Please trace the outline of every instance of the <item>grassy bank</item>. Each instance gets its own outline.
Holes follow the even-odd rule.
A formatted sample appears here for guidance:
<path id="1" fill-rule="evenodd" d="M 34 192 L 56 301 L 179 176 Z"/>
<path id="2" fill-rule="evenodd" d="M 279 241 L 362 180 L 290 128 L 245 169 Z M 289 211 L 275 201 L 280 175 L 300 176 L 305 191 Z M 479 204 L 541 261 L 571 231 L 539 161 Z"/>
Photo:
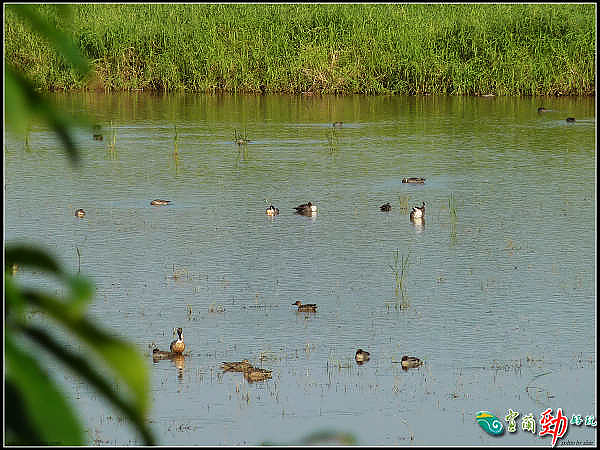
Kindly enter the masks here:
<path id="1" fill-rule="evenodd" d="M 595 95 L 596 12 L 594 4 L 321 4 L 317 5 L 303 4 L 84 4 L 72 6 L 71 17 L 64 20 L 53 6 L 43 5 L 37 7 L 50 21 L 69 33 L 93 66 L 93 74 L 81 80 L 37 38 L 7 6 L 5 17 L 5 61 L 23 72 L 41 89 L 187 90 L 197 92 L 246 92 L 404 94 Z"/>

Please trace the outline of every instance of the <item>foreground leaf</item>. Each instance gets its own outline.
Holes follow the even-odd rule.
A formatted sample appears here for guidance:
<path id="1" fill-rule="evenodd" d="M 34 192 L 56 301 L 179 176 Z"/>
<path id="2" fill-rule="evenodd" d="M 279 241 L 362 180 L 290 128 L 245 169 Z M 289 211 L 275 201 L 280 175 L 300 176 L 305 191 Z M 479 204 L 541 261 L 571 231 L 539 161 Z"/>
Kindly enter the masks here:
<path id="1" fill-rule="evenodd" d="M 9 119 L 13 113 L 13 105 L 15 108 L 14 113 L 17 114 L 18 120 L 13 121 L 9 120 L 8 124 L 15 126 L 15 131 L 23 132 L 24 126 L 24 119 L 36 115 L 46 121 L 53 130 L 59 137 L 71 160 L 75 164 L 79 163 L 78 154 L 70 128 L 77 122 L 73 119 L 68 117 L 57 108 L 47 99 L 35 91 L 34 87 L 24 76 L 17 72 L 11 67 L 7 65 L 5 68 L 5 86 L 14 90 L 9 99 L 12 103 L 6 101 L 6 115 Z"/>
<path id="2" fill-rule="evenodd" d="M 110 384 L 90 365 L 86 359 L 67 350 L 59 344 L 46 332 L 38 328 L 23 325 L 22 329 L 26 334 L 60 360 L 75 373 L 84 378 L 106 398 L 110 401 L 126 415 L 131 420 L 141 433 L 145 441 L 146 445 L 152 445 L 155 441 L 150 431 L 146 426 L 143 413 L 132 404 L 126 401 L 112 389 Z"/>
<path id="3" fill-rule="evenodd" d="M 80 424 L 71 406 L 48 375 L 36 361 L 33 357 L 15 345 L 9 333 L 5 333 L 5 346 L 6 378 L 16 389 L 10 394 L 19 398 L 27 413 L 23 418 L 22 427 L 33 428 L 38 431 L 38 437 L 31 436 L 32 442 L 23 442 L 27 444 L 37 444 L 36 440 L 40 439 L 44 445 L 83 445 L 84 442 Z"/>
<path id="4" fill-rule="evenodd" d="M 137 408 L 143 413 L 147 412 L 149 385 L 148 375 L 143 359 L 135 347 L 118 338 L 112 336 L 88 320 L 81 318 L 72 312 L 68 306 L 51 297 L 35 291 L 24 291 L 24 295 L 34 305 L 45 311 L 54 319 L 75 335 L 80 340 L 86 343 L 114 372 L 127 386 L 132 394 Z"/>

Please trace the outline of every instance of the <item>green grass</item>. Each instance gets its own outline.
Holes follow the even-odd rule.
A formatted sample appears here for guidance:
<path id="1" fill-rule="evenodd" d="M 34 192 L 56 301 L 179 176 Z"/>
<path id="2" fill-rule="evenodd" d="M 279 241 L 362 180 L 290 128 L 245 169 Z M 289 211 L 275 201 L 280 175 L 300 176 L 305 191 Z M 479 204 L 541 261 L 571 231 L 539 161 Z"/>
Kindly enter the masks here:
<path id="1" fill-rule="evenodd" d="M 409 261 L 409 253 L 405 256 L 400 254 L 398 248 L 394 253 L 394 264 L 389 266 L 393 273 L 395 278 L 395 294 L 397 298 L 399 293 L 402 293 L 402 297 L 404 298 L 406 293 L 405 288 L 405 284 L 406 277 L 408 273 Z"/>
<path id="2" fill-rule="evenodd" d="M 595 95 L 596 5 L 588 4 L 84 4 L 72 5 L 71 17 L 63 20 L 58 9 L 50 4 L 36 6 L 51 22 L 69 34 L 94 67 L 91 76 L 83 79 L 49 49 L 49 45 L 30 32 L 8 5 L 5 16 L 5 62 L 24 72 L 39 89 L 184 90 L 195 92 L 220 92 L 338 94 L 360 93 L 364 94 L 533 95 Z"/>

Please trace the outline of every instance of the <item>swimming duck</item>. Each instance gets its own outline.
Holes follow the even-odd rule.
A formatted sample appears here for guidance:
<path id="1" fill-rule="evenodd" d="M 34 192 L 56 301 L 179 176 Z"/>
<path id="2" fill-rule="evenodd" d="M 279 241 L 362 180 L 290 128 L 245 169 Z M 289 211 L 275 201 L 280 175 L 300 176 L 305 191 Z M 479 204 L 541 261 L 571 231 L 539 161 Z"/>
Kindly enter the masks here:
<path id="1" fill-rule="evenodd" d="M 271 205 L 266 209 L 266 214 L 272 216 L 278 215 L 279 213 L 279 209 L 274 207 L 275 206 Z"/>
<path id="2" fill-rule="evenodd" d="M 401 360 L 401 364 L 403 368 L 415 368 L 420 366 L 424 363 L 418 358 L 410 356 L 406 356 L 403 356 Z"/>
<path id="3" fill-rule="evenodd" d="M 570 122 L 575 122 L 575 118 L 571 117 L 569 117 L 565 119 L 567 120 L 565 121 Z"/>
<path id="4" fill-rule="evenodd" d="M 296 207 L 295 208 L 297 213 L 300 214 L 307 215 L 311 215 L 317 211 L 317 206 L 312 204 L 310 201 L 308 203 L 300 205 Z"/>
<path id="5" fill-rule="evenodd" d="M 539 107 L 537 110 L 538 113 L 547 112 L 551 111 L 543 107 Z"/>
<path id="6" fill-rule="evenodd" d="M 410 177 L 408 178 L 404 178 L 402 179 L 402 183 L 409 183 L 418 184 L 422 184 L 424 183 L 426 179 L 425 178 L 417 177 Z"/>
<path id="7" fill-rule="evenodd" d="M 369 360 L 370 358 L 370 353 L 365 351 L 361 349 L 356 350 L 355 359 L 358 363 L 361 363 Z"/>
<path id="8" fill-rule="evenodd" d="M 162 351 L 157 348 L 153 348 L 153 353 L 152 355 L 154 360 L 157 360 L 170 359 L 180 354 L 174 352 L 168 351 Z"/>
<path id="9" fill-rule="evenodd" d="M 303 312 L 316 312 L 318 307 L 316 304 L 301 304 L 303 303 L 299 300 L 292 304 L 294 306 L 298 306 L 298 311 Z"/>
<path id="10" fill-rule="evenodd" d="M 86 214 L 84 210 L 83 209 L 79 209 L 75 212 L 75 216 L 79 218 L 83 218 L 85 215 Z"/>
<path id="11" fill-rule="evenodd" d="M 380 209 L 381 211 L 385 211 L 387 212 L 391 211 L 391 205 L 389 202 L 385 204 L 384 203 L 381 207 L 380 205 Z"/>
<path id="12" fill-rule="evenodd" d="M 178 337 L 177 339 L 171 342 L 170 347 L 171 352 L 182 354 L 185 349 L 185 345 L 183 335 L 182 328 L 177 328 L 175 329 L 174 330 L 174 334 L 176 333 Z"/>
<path id="13" fill-rule="evenodd" d="M 167 205 L 172 202 L 171 201 L 158 199 L 154 199 L 156 200 L 152 200 L 150 204 L 153 206 L 162 206 Z"/>
<path id="14" fill-rule="evenodd" d="M 418 206 L 413 207 L 411 212 L 410 214 L 410 218 L 411 220 L 424 218 L 425 212 L 425 202 L 422 202 L 422 206 L 420 207 L 416 207 Z"/>
<path id="15" fill-rule="evenodd" d="M 272 378 L 272 371 L 267 369 L 257 368 L 251 366 L 249 369 L 244 371 L 244 376 L 247 381 L 251 382 L 258 381 L 263 381 Z"/>
<path id="16" fill-rule="evenodd" d="M 96 140 L 103 140 L 103 136 L 101 133 L 101 126 L 99 125 L 95 125 L 93 128 L 93 139 Z"/>
<path id="17" fill-rule="evenodd" d="M 245 359 L 243 361 L 239 362 L 223 362 L 221 367 L 223 371 L 227 372 L 228 371 L 243 372 L 251 369 L 252 365 L 250 364 L 249 360 Z"/>
<path id="18" fill-rule="evenodd" d="M 339 121 L 337 121 L 333 123 L 332 126 L 335 127 L 341 127 L 343 124 L 343 122 Z"/>

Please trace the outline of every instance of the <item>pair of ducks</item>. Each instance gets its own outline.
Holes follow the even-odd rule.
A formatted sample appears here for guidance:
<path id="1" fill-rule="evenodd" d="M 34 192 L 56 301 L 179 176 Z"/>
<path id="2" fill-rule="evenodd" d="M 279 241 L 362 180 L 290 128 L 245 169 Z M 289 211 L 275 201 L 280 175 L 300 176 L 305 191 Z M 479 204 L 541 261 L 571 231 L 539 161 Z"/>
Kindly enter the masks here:
<path id="1" fill-rule="evenodd" d="M 425 212 L 425 202 L 422 202 L 422 206 L 420 207 L 416 206 L 412 208 L 412 210 L 410 214 L 410 218 L 411 220 L 424 218 Z M 389 202 L 379 207 L 381 211 L 383 211 L 387 212 L 391 211 L 391 205 Z"/>
<path id="2" fill-rule="evenodd" d="M 221 367 L 224 372 L 243 372 L 244 377 L 250 382 L 261 381 L 272 378 L 272 371 L 267 369 L 259 368 L 252 366 L 249 360 L 245 359 L 240 362 L 223 362 Z"/>
<path id="3" fill-rule="evenodd" d="M 538 111 L 538 113 L 548 112 L 552 111 L 551 109 L 547 109 L 543 107 L 539 107 L 537 111 Z M 571 117 L 567 117 L 566 120 L 566 122 L 575 122 L 575 118 Z"/>
<path id="4" fill-rule="evenodd" d="M 308 203 L 300 205 L 295 207 L 296 213 L 304 215 L 313 215 L 317 210 L 317 206 L 312 204 L 310 201 Z M 266 209 L 266 215 L 274 216 L 279 214 L 279 209 L 271 205 Z"/>
<path id="5" fill-rule="evenodd" d="M 401 360 L 401 364 L 403 369 L 414 368 L 420 367 L 424 363 L 418 358 L 404 355 Z M 355 357 L 356 362 L 361 365 L 370 359 L 370 353 L 363 350 L 359 348 L 356 352 Z"/>
<path id="6" fill-rule="evenodd" d="M 162 206 L 167 205 L 172 202 L 171 201 L 159 199 L 155 199 L 149 203 L 153 206 Z M 79 218 L 83 218 L 85 216 L 85 212 L 83 209 L 79 209 L 75 212 L 75 216 Z"/>
<path id="7" fill-rule="evenodd" d="M 182 328 L 174 328 L 173 334 L 177 336 L 177 339 L 173 340 L 170 345 L 170 351 L 162 351 L 157 348 L 153 348 L 153 356 L 155 359 L 166 358 L 172 358 L 183 354 L 185 347 L 184 338 Z"/>

